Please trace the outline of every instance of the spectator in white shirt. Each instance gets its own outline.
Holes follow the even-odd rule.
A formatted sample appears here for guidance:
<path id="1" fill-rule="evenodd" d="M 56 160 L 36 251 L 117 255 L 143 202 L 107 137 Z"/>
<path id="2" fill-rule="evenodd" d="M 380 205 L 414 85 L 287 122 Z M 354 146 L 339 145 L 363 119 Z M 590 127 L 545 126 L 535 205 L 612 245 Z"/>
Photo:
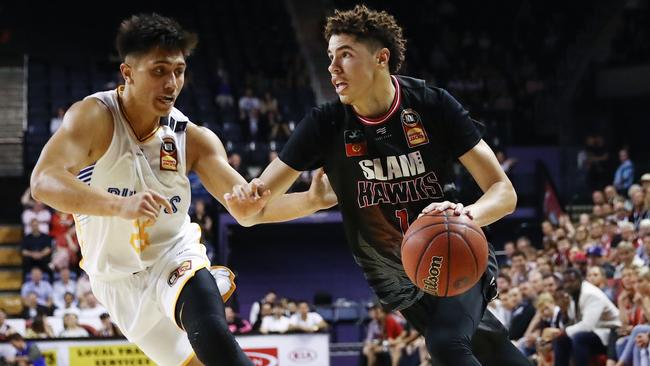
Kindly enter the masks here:
<path id="1" fill-rule="evenodd" d="M 609 337 L 612 328 L 620 327 L 619 310 L 600 289 L 583 279 L 580 271 L 574 268 L 569 268 L 563 272 L 564 287 L 576 304 L 575 309 L 577 322 L 567 327 L 563 330 L 553 327 L 544 329 L 542 338 L 547 341 L 553 340 L 555 366 L 568 366 L 571 360 L 577 365 L 588 365 L 590 357 L 600 354 L 606 354 Z"/>
<path id="2" fill-rule="evenodd" d="M 54 311 L 54 316 L 57 317 L 62 318 L 66 312 L 70 311 L 74 311 L 80 314 L 80 310 L 76 304 L 76 300 L 73 293 L 67 292 L 64 295 L 64 299 L 63 304 Z"/>
<path id="3" fill-rule="evenodd" d="M 49 308 L 52 308 L 53 302 L 52 298 L 53 290 L 49 282 L 43 280 L 43 273 L 41 269 L 35 266 L 31 271 L 31 279 L 23 284 L 21 288 L 21 295 L 24 301 L 29 293 L 34 292 L 37 296 L 37 301 L 39 305 Z"/>
<path id="4" fill-rule="evenodd" d="M 64 307 L 64 295 L 69 292 L 73 294 L 76 293 L 76 281 L 70 278 L 70 270 L 67 268 L 62 268 L 59 273 L 60 275 L 60 280 L 55 281 L 53 285 L 53 300 L 56 307 L 60 308 Z"/>
<path id="5" fill-rule="evenodd" d="M 619 265 L 616 268 L 614 277 L 618 279 L 622 277 L 622 273 L 624 268 L 632 266 L 639 268 L 643 268 L 645 264 L 643 260 L 636 254 L 636 250 L 631 242 L 627 241 L 621 241 L 618 245 L 616 249 L 617 256 L 619 261 Z"/>
<path id="6" fill-rule="evenodd" d="M 0 342 L 2 342 L 6 341 L 8 336 L 14 333 L 15 333 L 15 331 L 6 321 L 6 314 L 1 308 L 0 311 Z"/>
<path id="7" fill-rule="evenodd" d="M 277 299 L 277 295 L 275 291 L 268 291 L 265 295 L 261 300 L 257 301 L 252 305 L 249 316 L 249 321 L 252 325 L 258 322 L 258 317 L 259 317 L 262 305 L 266 303 L 271 304 L 275 303 Z"/>
<path id="8" fill-rule="evenodd" d="M 98 318 L 104 313 L 108 312 L 101 304 L 100 305 L 92 292 L 87 292 L 84 297 L 85 299 L 85 306 L 81 308 L 80 316 L 83 318 Z"/>
<path id="9" fill-rule="evenodd" d="M 269 316 L 265 316 L 262 320 L 262 323 L 260 327 L 260 331 L 262 334 L 275 333 L 286 333 L 289 329 L 290 321 L 288 317 L 284 316 L 284 309 L 280 303 L 276 303 L 273 307 L 273 314 Z"/>
<path id="10" fill-rule="evenodd" d="M 250 116 L 251 112 L 255 110 L 259 111 L 261 107 L 261 102 L 253 93 L 252 89 L 247 88 L 244 95 L 240 99 L 238 103 L 241 115 L 240 119 L 244 119 Z"/>
<path id="11" fill-rule="evenodd" d="M 66 111 L 64 107 L 61 107 L 57 108 L 57 114 L 56 116 L 51 118 L 50 123 L 50 130 L 52 136 L 57 130 L 58 130 L 61 125 L 63 121 L 63 117 L 64 117 Z"/>
<path id="12" fill-rule="evenodd" d="M 65 312 L 63 319 L 64 328 L 59 335 L 59 337 L 66 338 L 73 338 L 88 337 L 90 336 L 87 330 L 80 326 L 78 322 L 78 313 L 71 310 Z"/>
<path id="13" fill-rule="evenodd" d="M 77 280 L 76 287 L 76 291 L 75 295 L 78 302 L 78 305 L 80 308 L 85 307 L 85 297 L 86 293 L 91 292 L 91 288 L 90 281 L 88 276 L 85 272 L 81 271 L 81 273 Z"/>
<path id="14" fill-rule="evenodd" d="M 321 315 L 315 312 L 310 312 L 309 304 L 305 301 L 301 301 L 298 305 L 298 309 L 297 313 L 293 314 L 290 319 L 290 325 L 289 329 L 293 331 L 298 331 L 310 333 L 319 331 L 327 328 L 327 323 L 323 319 Z"/>
<path id="15" fill-rule="evenodd" d="M 51 215 L 50 211 L 46 209 L 45 205 L 39 201 L 35 201 L 33 207 L 25 209 L 22 214 L 22 222 L 24 226 L 24 234 L 27 235 L 32 232 L 31 223 L 34 218 L 39 222 L 39 231 L 44 234 L 49 234 L 50 229 Z"/>

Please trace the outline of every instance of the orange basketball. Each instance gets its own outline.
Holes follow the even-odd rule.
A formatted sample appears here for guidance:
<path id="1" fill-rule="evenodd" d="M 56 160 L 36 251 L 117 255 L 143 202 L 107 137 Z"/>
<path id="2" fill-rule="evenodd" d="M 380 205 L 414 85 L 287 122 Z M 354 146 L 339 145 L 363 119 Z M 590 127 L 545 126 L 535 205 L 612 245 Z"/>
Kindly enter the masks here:
<path id="1" fill-rule="evenodd" d="M 488 246 L 486 238 L 481 229 L 469 218 L 465 215 L 455 216 L 451 210 L 443 213 L 430 213 L 422 216 L 411 224 L 404 236 L 401 248 L 402 261 L 406 274 L 420 289 L 434 296 L 446 297 L 462 294 L 476 284 L 486 270 L 488 257 Z"/>

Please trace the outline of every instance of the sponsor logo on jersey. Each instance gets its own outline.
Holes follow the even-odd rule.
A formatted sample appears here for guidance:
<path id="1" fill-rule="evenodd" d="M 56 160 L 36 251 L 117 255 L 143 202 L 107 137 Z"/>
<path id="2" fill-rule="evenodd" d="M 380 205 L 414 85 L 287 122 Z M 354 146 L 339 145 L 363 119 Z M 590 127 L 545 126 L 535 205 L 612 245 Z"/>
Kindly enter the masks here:
<path id="1" fill-rule="evenodd" d="M 361 130 L 344 130 L 344 138 L 346 154 L 347 157 L 352 157 L 363 156 L 367 154 L 367 143 L 364 135 Z"/>
<path id="2" fill-rule="evenodd" d="M 429 273 L 428 277 L 423 280 L 424 288 L 427 292 L 433 295 L 438 295 L 438 286 L 440 271 L 443 261 L 443 257 L 437 256 L 433 256 L 431 262 L 429 269 Z"/>
<path id="3" fill-rule="evenodd" d="M 168 278 L 168 285 L 171 287 L 176 283 L 179 278 L 183 276 L 186 272 L 192 268 L 192 264 L 191 260 L 187 260 L 183 262 L 182 262 L 180 266 L 179 266 L 171 272 Z"/>
<path id="4" fill-rule="evenodd" d="M 407 142 L 410 148 L 413 148 L 425 144 L 429 142 L 427 134 L 422 122 L 419 114 L 415 111 L 409 108 L 402 111 L 400 118 Z"/>
<path id="5" fill-rule="evenodd" d="M 392 136 L 392 135 L 388 130 L 386 126 L 382 126 L 384 127 L 377 128 L 375 131 L 374 141 L 382 141 L 389 140 Z"/>
<path id="6" fill-rule="evenodd" d="M 168 171 L 177 171 L 178 159 L 178 154 L 175 142 L 172 137 L 164 137 L 161 144 L 160 153 L 160 169 Z"/>

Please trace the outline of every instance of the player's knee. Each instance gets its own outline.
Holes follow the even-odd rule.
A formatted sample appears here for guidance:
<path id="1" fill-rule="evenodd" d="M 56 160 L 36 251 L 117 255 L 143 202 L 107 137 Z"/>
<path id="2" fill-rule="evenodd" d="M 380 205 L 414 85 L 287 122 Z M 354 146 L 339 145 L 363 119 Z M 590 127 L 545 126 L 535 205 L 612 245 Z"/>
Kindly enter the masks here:
<path id="1" fill-rule="evenodd" d="M 191 344 L 196 340 L 206 338 L 223 341 L 224 338 L 230 338 L 231 335 L 228 329 L 228 324 L 223 316 L 216 314 L 201 314 L 200 316 L 192 317 L 188 319 L 186 317 L 183 321 L 183 325 Z"/>
<path id="2" fill-rule="evenodd" d="M 433 357 L 444 365 L 464 365 L 471 364 L 464 361 L 472 358 L 473 354 L 471 348 L 470 339 L 466 337 L 452 337 L 441 332 L 434 336 L 427 337 L 427 348 L 429 352 Z"/>

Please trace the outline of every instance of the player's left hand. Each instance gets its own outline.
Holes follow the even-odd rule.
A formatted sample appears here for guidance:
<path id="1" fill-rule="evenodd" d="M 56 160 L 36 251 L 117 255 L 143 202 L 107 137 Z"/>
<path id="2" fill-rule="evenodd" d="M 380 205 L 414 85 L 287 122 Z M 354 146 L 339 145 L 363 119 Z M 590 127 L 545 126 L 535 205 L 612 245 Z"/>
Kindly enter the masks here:
<path id="1" fill-rule="evenodd" d="M 266 204 L 270 197 L 270 191 L 260 179 L 255 178 L 250 183 L 235 185 L 233 188 L 232 192 L 224 194 L 224 199 L 228 210 L 237 220 L 247 218 L 259 213 Z"/>
<path id="2" fill-rule="evenodd" d="M 322 168 L 320 168 L 313 174 L 308 194 L 309 199 L 320 209 L 324 209 L 329 208 L 337 204 L 337 198 L 330 184 L 327 176 Z"/>
<path id="3" fill-rule="evenodd" d="M 441 213 L 449 209 L 453 210 L 456 216 L 465 215 L 472 219 L 473 217 L 471 211 L 469 207 L 465 207 L 462 203 L 455 203 L 448 201 L 444 201 L 442 202 L 436 202 L 432 203 L 423 209 L 419 216 L 430 213 Z"/>

